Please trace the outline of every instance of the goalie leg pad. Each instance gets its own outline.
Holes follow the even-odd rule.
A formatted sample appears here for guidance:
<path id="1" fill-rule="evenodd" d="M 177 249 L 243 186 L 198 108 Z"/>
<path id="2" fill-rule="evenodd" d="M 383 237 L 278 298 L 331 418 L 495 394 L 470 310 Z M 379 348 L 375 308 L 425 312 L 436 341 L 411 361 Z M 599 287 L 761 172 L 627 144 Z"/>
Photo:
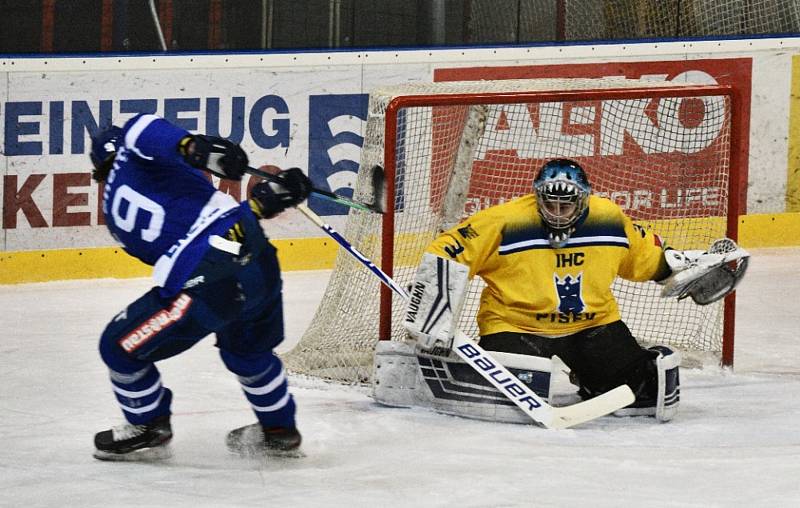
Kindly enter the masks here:
<path id="1" fill-rule="evenodd" d="M 656 387 L 654 399 L 647 397 L 643 400 L 639 399 L 631 405 L 614 412 L 614 416 L 653 416 L 660 422 L 670 421 L 677 413 L 680 397 L 679 367 L 681 359 L 679 353 L 665 346 L 653 346 L 648 349 L 659 355 L 652 360 L 655 365 Z"/>
<path id="2" fill-rule="evenodd" d="M 658 379 L 658 386 L 655 416 L 658 421 L 662 422 L 666 422 L 672 419 L 677 412 L 680 399 L 680 383 L 679 376 L 680 354 L 665 346 L 655 346 L 648 349 L 656 351 L 660 354 L 655 360 L 657 369 Z"/>
<path id="3" fill-rule="evenodd" d="M 464 299 L 470 269 L 462 264 L 425 252 L 417 271 L 406 310 L 404 325 L 411 336 L 416 339 L 423 348 L 430 349 L 438 345 L 447 348 L 451 346 L 455 330 L 455 321 Z"/>
<path id="4" fill-rule="evenodd" d="M 376 402 L 387 406 L 429 408 L 442 413 L 468 418 L 507 423 L 531 423 L 531 419 L 458 357 L 454 355 L 443 357 L 420 352 L 413 342 L 379 341 L 375 350 L 373 397 Z M 559 392 L 564 385 L 573 388 L 568 382 L 563 363 L 544 358 L 507 353 L 493 353 L 494 358 L 505 366 L 521 381 L 539 395 L 551 401 L 555 398 L 568 396 Z"/>

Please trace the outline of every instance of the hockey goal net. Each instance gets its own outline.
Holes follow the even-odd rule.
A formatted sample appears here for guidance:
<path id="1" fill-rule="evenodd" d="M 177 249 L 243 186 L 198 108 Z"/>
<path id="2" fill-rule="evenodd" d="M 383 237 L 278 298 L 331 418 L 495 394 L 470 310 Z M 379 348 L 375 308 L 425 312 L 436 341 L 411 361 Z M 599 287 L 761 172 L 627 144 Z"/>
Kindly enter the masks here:
<path id="1" fill-rule="evenodd" d="M 479 210 L 531 192 L 536 170 L 550 158 L 573 158 L 585 167 L 595 192 L 616 201 L 637 224 L 655 230 L 668 244 L 678 249 L 703 248 L 724 235 L 736 239 L 738 200 L 737 178 L 731 173 L 738 163 L 734 92 L 728 86 L 681 84 L 612 78 L 481 81 L 410 84 L 372 92 L 355 198 L 370 200 L 370 172 L 376 164 L 386 168 L 388 211 L 384 216 L 352 210 L 342 233 L 351 243 L 403 286 L 410 284 L 424 248 L 440 232 Z M 368 382 L 371 376 L 374 345 L 379 340 L 402 340 L 404 302 L 393 295 L 359 262 L 341 250 L 319 309 L 301 341 L 284 359 L 293 372 L 350 382 Z M 619 278 L 613 286 L 625 321 L 642 344 L 666 344 L 681 350 L 692 362 L 732 364 L 734 298 L 701 307 L 689 300 L 660 299 L 657 283 L 630 283 Z M 476 312 L 483 281 L 474 279 L 460 317 L 461 330 L 477 338 Z"/>

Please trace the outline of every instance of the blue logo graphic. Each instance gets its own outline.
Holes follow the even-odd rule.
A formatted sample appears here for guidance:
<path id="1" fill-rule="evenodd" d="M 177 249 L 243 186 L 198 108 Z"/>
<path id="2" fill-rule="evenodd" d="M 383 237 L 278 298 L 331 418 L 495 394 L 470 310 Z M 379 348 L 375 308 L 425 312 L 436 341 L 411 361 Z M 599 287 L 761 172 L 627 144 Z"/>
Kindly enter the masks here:
<path id="1" fill-rule="evenodd" d="M 575 277 L 568 274 L 562 279 L 556 274 L 554 274 L 554 281 L 559 299 L 559 304 L 558 311 L 562 314 L 571 314 L 575 315 L 581 313 L 585 308 L 585 304 L 582 299 L 581 294 L 581 290 L 582 272 Z"/>
<path id="2" fill-rule="evenodd" d="M 367 115 L 368 101 L 368 94 L 346 94 L 344 95 L 313 95 L 309 97 L 309 176 L 315 187 L 336 193 L 352 199 L 355 184 Z M 343 215 L 348 213 L 348 207 L 313 196 L 308 199 L 308 206 L 318 215 Z"/>

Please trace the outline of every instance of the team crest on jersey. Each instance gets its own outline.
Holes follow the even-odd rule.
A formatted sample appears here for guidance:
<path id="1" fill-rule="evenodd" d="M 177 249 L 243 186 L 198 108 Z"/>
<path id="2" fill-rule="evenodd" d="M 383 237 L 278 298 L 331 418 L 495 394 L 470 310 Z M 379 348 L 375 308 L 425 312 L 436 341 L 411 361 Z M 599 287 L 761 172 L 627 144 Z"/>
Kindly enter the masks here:
<path id="1" fill-rule="evenodd" d="M 556 274 L 553 275 L 556 289 L 559 300 L 558 312 L 562 314 L 571 314 L 576 315 L 582 312 L 586 307 L 582 297 L 581 285 L 583 273 L 582 272 L 575 276 L 568 274 L 561 278 Z"/>

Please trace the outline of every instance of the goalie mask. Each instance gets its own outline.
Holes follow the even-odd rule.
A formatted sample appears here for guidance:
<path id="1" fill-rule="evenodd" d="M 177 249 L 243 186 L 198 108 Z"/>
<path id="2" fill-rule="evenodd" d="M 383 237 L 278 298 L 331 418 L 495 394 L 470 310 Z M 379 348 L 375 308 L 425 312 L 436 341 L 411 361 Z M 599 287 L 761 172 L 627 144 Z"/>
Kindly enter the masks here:
<path id="1" fill-rule="evenodd" d="M 555 248 L 560 248 L 565 244 L 574 230 L 576 225 L 586 214 L 588 206 L 588 200 L 591 188 L 583 168 L 574 161 L 566 159 L 556 159 L 548 162 L 541 168 L 534 181 L 534 190 L 537 197 L 537 206 L 538 212 L 543 222 L 549 231 L 549 242 Z"/>
<path id="2" fill-rule="evenodd" d="M 104 181 L 110 170 L 117 151 L 122 142 L 123 129 L 113 125 L 108 128 L 92 136 L 91 145 L 90 158 L 94 167 L 92 174 L 93 179 L 100 182 Z"/>

